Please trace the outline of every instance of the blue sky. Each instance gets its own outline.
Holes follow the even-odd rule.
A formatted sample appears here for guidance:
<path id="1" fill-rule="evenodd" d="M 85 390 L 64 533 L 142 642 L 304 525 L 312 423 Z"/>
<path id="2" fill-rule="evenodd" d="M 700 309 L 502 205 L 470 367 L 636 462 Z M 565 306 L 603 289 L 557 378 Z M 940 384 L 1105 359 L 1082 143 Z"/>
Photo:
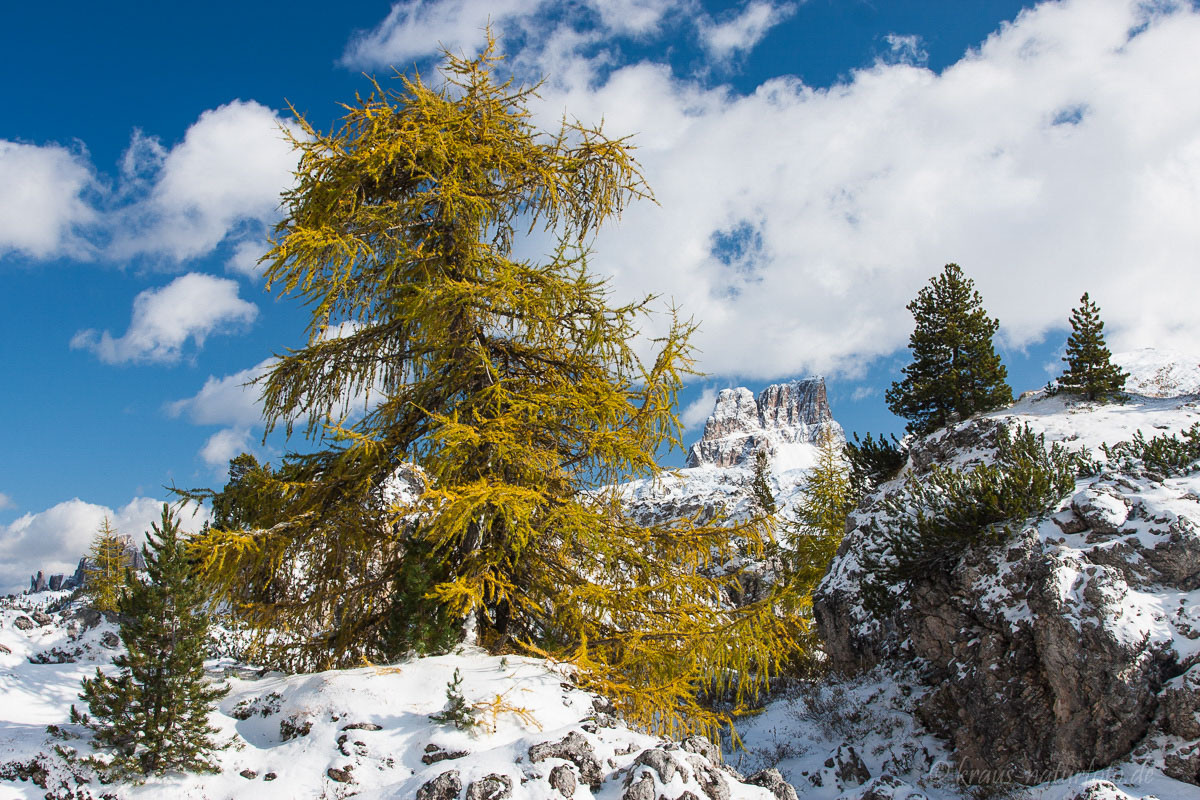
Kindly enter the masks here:
<path id="1" fill-rule="evenodd" d="M 1058 356 L 1068 311 L 1086 288 L 1100 303 L 1117 349 L 1151 345 L 1186 350 L 1200 331 L 1193 306 L 1200 277 L 1200 66 L 1200 14 L 1189 1 L 1083 0 L 1039 4 L 994 0 L 838 0 L 715 2 L 696 0 L 428 0 L 422 3 L 253 3 L 16 5 L 0 31 L 0 323 L 6 376 L 0 411 L 10 423 L 0 433 L 0 533 L 0 588 L 30 563 L 65 564 L 84 546 L 100 514 L 111 513 L 135 533 L 168 485 L 220 485 L 225 459 L 246 447 L 272 459 L 290 445 L 275 439 L 262 446 L 254 398 L 238 387 L 270 354 L 301 343 L 304 314 L 294 301 L 264 294 L 254 266 L 293 161 L 279 134 L 290 104 L 325 129 L 370 73 L 387 75 L 389 63 L 434 76 L 435 43 L 470 52 L 490 18 L 519 77 L 548 76 L 536 113 L 548 125 L 567 112 L 634 139 L 659 204 L 635 207 L 596 240 L 592 264 L 623 298 L 653 292 L 673 299 L 701 321 L 700 365 L 709 375 L 690 384 L 683 406 L 695 437 L 715 389 L 825 373 L 835 414 L 848 430 L 899 431 L 903 423 L 887 413 L 881 395 L 903 364 L 911 321 L 903 305 L 948 260 L 961 263 L 1002 325 L 1000 345 L 1016 392 L 1044 385 Z"/>

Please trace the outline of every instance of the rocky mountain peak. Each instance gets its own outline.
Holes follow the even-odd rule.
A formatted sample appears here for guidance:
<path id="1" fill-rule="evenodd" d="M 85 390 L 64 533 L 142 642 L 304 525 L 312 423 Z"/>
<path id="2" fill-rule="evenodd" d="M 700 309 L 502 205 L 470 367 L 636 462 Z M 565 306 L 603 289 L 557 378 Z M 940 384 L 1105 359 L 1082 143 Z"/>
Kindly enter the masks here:
<path id="1" fill-rule="evenodd" d="M 841 437 L 841 429 L 834 421 L 829 407 L 824 379 L 818 377 L 767 386 L 755 397 L 749 389 L 743 387 L 724 389 L 718 394 L 712 415 L 707 420 L 702 437 L 690 449 L 687 461 L 689 467 L 708 465 L 724 467 L 750 464 L 758 451 L 764 451 L 787 462 L 783 466 L 803 466 L 807 459 L 796 459 L 795 445 L 801 445 L 805 451 L 817 442 L 822 430 L 832 426 L 836 436 Z"/>

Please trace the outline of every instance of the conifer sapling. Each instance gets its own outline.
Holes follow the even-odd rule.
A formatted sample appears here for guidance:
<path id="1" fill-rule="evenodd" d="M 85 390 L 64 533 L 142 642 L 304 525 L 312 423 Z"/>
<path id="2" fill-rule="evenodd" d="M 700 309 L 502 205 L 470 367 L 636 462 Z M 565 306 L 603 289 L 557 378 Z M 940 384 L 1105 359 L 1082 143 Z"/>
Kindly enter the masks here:
<path id="1" fill-rule="evenodd" d="M 777 510 L 775 499 L 769 483 L 770 461 L 767 453 L 761 450 L 756 453 L 754 470 L 751 485 L 751 492 L 754 503 L 759 513 L 766 516 L 773 516 Z"/>
<path id="2" fill-rule="evenodd" d="M 170 771 L 210 772 L 218 771 L 211 754 L 220 747 L 212 739 L 217 730 L 208 722 L 213 703 L 228 691 L 228 687 L 211 685 L 205 677 L 203 665 L 209 621 L 203 610 L 204 599 L 193 579 L 178 520 L 164 503 L 160 524 L 153 524 L 142 550 L 146 561 L 146 579 L 130 574 L 117 606 L 121 617 L 120 636 L 126 652 L 113 659 L 119 673 L 112 677 L 98 670 L 93 678 L 84 678 L 81 696 L 90 710 L 85 718 L 72 709 L 72 722 L 84 722 L 94 733 L 94 746 L 107 755 L 88 758 L 105 780 L 140 779 Z"/>
<path id="3" fill-rule="evenodd" d="M 112 526 L 107 516 L 105 516 L 90 548 L 88 562 L 85 571 L 84 593 L 88 598 L 92 607 L 101 612 L 116 612 L 118 600 L 124 583 L 127 560 L 124 544 L 117 532 Z"/>
<path id="4" fill-rule="evenodd" d="M 1079 307 L 1072 311 L 1071 320 L 1072 332 L 1067 341 L 1066 356 L 1062 359 L 1069 366 L 1057 382 L 1059 390 L 1083 395 L 1088 400 L 1100 399 L 1119 394 L 1123 391 L 1128 374 L 1111 362 L 1111 352 L 1106 348 L 1103 330 L 1104 324 L 1100 319 L 1098 306 L 1090 300 L 1086 291 L 1081 298 Z"/>

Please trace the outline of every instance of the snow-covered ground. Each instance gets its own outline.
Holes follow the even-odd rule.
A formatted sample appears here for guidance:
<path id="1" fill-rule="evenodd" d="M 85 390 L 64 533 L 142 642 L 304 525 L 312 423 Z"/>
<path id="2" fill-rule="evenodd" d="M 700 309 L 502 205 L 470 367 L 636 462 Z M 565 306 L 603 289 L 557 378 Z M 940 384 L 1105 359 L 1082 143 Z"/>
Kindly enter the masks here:
<path id="1" fill-rule="evenodd" d="M 491 656 L 473 649 L 391 665 L 292 676 L 260 672 L 227 660 L 209 662 L 210 672 L 231 686 L 212 718 L 228 748 L 219 755 L 222 771 L 216 775 L 173 775 L 152 779 L 142 786 L 101 786 L 91 775 L 53 755 L 56 744 L 88 751 L 86 729 L 68 724 L 70 705 L 77 704 L 81 678 L 111 662 L 114 626 L 104 621 L 86 631 L 70 612 L 33 617 L 62 593 L 47 593 L 0 603 L 0 705 L 0 777 L 0 798 L 87 797 L 108 793 L 121 798 L 414 798 L 438 778 L 460 790 L 444 796 L 490 800 L 505 797 L 556 800 L 566 797 L 616 800 L 645 780 L 652 797 L 706 796 L 706 784 L 731 800 L 771 800 L 771 791 L 744 783 L 703 756 L 706 744 L 668 742 L 631 730 L 606 713 L 606 702 L 571 686 L 568 672 L 536 658 Z M 458 672 L 465 701 L 477 705 L 476 726 L 464 730 L 429 718 L 446 707 L 448 686 Z M 30 663 L 49 650 L 80 660 L 73 663 Z M 50 735 L 47 725 L 59 725 L 60 735 Z"/>

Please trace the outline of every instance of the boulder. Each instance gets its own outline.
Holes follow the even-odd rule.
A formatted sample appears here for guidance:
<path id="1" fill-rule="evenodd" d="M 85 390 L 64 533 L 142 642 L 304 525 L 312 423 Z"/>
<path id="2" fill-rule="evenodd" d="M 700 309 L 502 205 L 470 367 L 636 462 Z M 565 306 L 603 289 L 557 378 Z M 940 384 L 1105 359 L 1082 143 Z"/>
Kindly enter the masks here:
<path id="1" fill-rule="evenodd" d="M 569 765 L 558 765 L 551 770 L 548 779 L 549 784 L 565 798 L 570 798 L 574 797 L 577 786 L 577 780 L 574 772 Z"/>
<path id="2" fill-rule="evenodd" d="M 746 783 L 768 789 L 776 800 L 798 800 L 798 796 L 794 787 L 786 782 L 779 770 L 774 768 L 768 768 L 752 774 L 746 779 Z"/>
<path id="3" fill-rule="evenodd" d="M 536 744 L 529 749 L 528 754 L 530 763 L 536 763 L 552 758 L 563 759 L 575 765 L 579 772 L 580 780 L 594 790 L 599 787 L 603 780 L 602 768 L 591 745 L 583 734 L 577 731 L 572 731 L 559 741 Z"/>
<path id="4" fill-rule="evenodd" d="M 512 797 L 512 790 L 513 786 L 512 779 L 505 775 L 499 774 L 491 774 L 469 784 L 466 791 L 465 800 L 507 800 Z"/>
<path id="5" fill-rule="evenodd" d="M 416 800 L 457 800 L 462 789 L 462 782 L 458 770 L 450 770 L 440 774 L 424 784 L 417 791 Z"/>

